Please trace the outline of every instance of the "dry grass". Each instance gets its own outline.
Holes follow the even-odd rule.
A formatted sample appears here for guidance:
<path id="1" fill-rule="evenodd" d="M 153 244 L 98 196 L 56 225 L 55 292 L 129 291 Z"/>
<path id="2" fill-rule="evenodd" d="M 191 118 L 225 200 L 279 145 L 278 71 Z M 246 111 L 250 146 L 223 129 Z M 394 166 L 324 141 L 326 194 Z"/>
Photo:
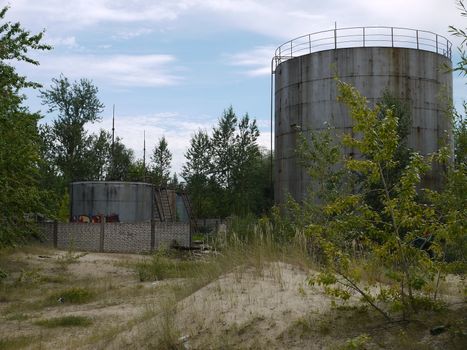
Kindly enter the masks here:
<path id="1" fill-rule="evenodd" d="M 154 255 L 86 254 L 32 247 L 4 252 L 0 255 L 0 267 L 7 275 L 0 283 L 0 349 L 13 349 L 41 347 L 47 349 L 99 349 L 114 348 L 181 349 L 188 347 L 195 349 L 247 349 L 394 348 L 435 348 L 456 349 L 466 341 L 465 307 L 462 303 L 448 311 L 427 312 L 408 324 L 389 324 L 370 310 L 360 307 L 352 301 L 346 307 L 339 304 L 332 309 L 329 297 L 324 295 L 322 289 L 309 287 L 306 280 L 314 266 L 299 239 L 292 245 L 278 245 L 267 235 L 259 235 L 247 244 L 234 236 L 231 242 L 215 253 L 201 257 L 190 254 L 162 251 Z M 444 333 L 432 337 L 428 330 L 437 325 L 448 325 Z M 448 279 L 444 288 L 452 296 L 459 292 Z"/>

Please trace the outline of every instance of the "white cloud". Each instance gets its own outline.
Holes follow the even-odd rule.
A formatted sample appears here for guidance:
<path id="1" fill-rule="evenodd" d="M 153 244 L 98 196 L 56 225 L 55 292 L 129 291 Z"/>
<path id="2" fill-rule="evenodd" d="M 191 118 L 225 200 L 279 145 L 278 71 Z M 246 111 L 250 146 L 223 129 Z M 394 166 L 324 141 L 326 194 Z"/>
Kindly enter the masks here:
<path id="1" fill-rule="evenodd" d="M 115 39 L 129 40 L 137 37 L 149 34 L 153 32 L 153 29 L 147 28 L 139 28 L 134 30 L 120 31 L 115 35 L 112 37 Z"/>
<path id="2" fill-rule="evenodd" d="M 271 61 L 275 48 L 271 46 L 260 46 L 248 51 L 238 53 L 229 55 L 226 55 L 228 59 L 229 64 L 245 68 L 245 75 L 252 77 L 267 75 L 271 74 Z"/>
<path id="3" fill-rule="evenodd" d="M 384 25 L 410 27 L 435 31 L 441 34 L 446 34 L 448 24 L 461 24 L 461 19 L 455 6 L 455 1 L 437 0 L 354 0 L 350 3 L 346 0 L 329 0 L 324 2 L 320 0 L 163 0 L 156 1 L 144 0 L 76 0 L 72 1 L 54 0 L 16 0 L 12 5 L 11 16 L 36 24 L 36 28 L 43 27 L 45 22 L 52 32 L 58 31 L 64 26 L 81 30 L 88 26 L 104 23 L 135 24 L 140 26 L 144 23 L 153 25 L 172 23 L 178 21 L 189 26 L 190 22 L 196 23 L 198 29 L 200 23 L 205 23 L 207 30 L 230 27 L 284 39 L 290 39 L 296 36 L 320 30 L 332 28 L 337 21 L 338 27 L 372 25 Z"/>
<path id="4" fill-rule="evenodd" d="M 153 21 L 174 20 L 177 16 L 179 11 L 177 1 L 159 1 L 155 3 L 151 1 L 135 0 L 131 1 L 121 0 L 76 0 L 72 1 L 54 0 L 38 0 L 34 1 L 26 0 L 15 0 L 12 10 L 13 14 L 20 14 L 24 18 L 35 19 L 35 22 L 47 22 L 66 23 L 67 27 L 78 27 L 93 25 L 97 23 L 104 22 L 126 23 L 144 21 Z"/>
<path id="5" fill-rule="evenodd" d="M 38 68 L 34 67 L 30 74 L 26 74 L 34 79 L 37 74 L 48 79 L 52 76 L 57 76 L 61 73 L 70 78 L 75 79 L 85 77 L 100 82 L 105 82 L 111 85 L 123 87 L 150 87 L 165 86 L 177 84 L 184 79 L 176 72 L 182 68 L 173 66 L 176 62 L 176 58 L 171 55 L 157 54 L 149 55 L 79 55 L 75 54 L 69 55 L 65 55 L 47 54 L 45 59 L 40 59 L 41 64 Z M 19 69 L 27 69 L 24 64 L 18 64 Z"/>
<path id="6" fill-rule="evenodd" d="M 53 46 L 54 47 L 62 46 L 68 48 L 77 48 L 78 46 L 75 36 L 57 37 L 50 36 L 46 35 L 47 36 L 43 39 L 48 44 Z"/>

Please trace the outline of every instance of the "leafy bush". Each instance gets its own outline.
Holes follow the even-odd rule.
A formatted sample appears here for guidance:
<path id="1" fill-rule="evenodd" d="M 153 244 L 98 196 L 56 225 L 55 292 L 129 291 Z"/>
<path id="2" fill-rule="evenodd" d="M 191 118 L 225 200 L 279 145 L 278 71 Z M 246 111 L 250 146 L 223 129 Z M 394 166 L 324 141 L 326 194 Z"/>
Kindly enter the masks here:
<path id="1" fill-rule="evenodd" d="M 307 233 L 323 268 L 320 274 L 309 279 L 310 284 L 324 285 L 329 295 L 346 300 L 357 294 L 387 318 L 391 318 L 391 312 L 402 312 L 403 316 L 427 307 L 426 300 L 436 300 L 440 277 L 447 271 L 445 261 L 445 248 L 451 244 L 463 227 L 461 218 L 466 214 L 454 204 L 455 200 L 444 193 L 439 193 L 421 188 L 421 180 L 434 161 L 445 161 L 448 153 L 446 148 L 428 158 L 414 152 L 409 153 L 409 160 L 396 172 L 401 165 L 399 119 L 390 107 L 383 105 L 370 108 L 365 97 L 349 84 L 338 81 L 339 99 L 347 105 L 354 123 L 353 133 L 343 135 L 341 147 L 346 146 L 357 150 L 362 157 L 356 158 L 339 157 L 329 136 L 312 137 L 308 156 L 312 180 L 311 196 L 304 206 L 293 206 L 294 215 L 304 221 Z M 465 185 L 466 177 L 461 177 L 458 181 Z"/>

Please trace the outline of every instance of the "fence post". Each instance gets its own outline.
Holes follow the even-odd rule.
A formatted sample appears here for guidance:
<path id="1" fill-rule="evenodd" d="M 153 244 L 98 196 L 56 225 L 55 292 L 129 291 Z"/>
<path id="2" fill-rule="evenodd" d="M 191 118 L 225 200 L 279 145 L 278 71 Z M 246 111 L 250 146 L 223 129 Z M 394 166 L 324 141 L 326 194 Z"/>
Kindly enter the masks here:
<path id="1" fill-rule="evenodd" d="M 57 248 L 58 244 L 58 224 L 57 220 L 54 220 L 53 225 L 53 247 L 56 248 Z"/>
<path id="2" fill-rule="evenodd" d="M 394 47 L 394 29 L 395 28 L 391 27 L 391 46 Z"/>
<path id="3" fill-rule="evenodd" d="M 361 28 L 363 29 L 363 47 L 367 46 L 366 45 L 365 31 L 365 27 Z"/>
<path id="4" fill-rule="evenodd" d="M 152 218 L 150 223 L 151 227 L 151 233 L 150 250 L 153 251 L 155 250 L 155 245 L 156 247 L 155 240 L 155 220 L 153 219 Z"/>
<path id="5" fill-rule="evenodd" d="M 104 244 L 105 226 L 105 216 L 103 215 L 101 215 L 100 226 L 100 239 L 99 252 L 104 252 Z"/>

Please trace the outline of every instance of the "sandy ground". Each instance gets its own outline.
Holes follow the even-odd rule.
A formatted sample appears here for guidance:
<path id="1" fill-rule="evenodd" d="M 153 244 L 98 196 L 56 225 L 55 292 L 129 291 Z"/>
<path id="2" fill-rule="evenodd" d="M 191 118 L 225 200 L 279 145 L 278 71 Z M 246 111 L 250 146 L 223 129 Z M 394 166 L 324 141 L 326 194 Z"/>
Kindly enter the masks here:
<path id="1" fill-rule="evenodd" d="M 41 248 L 24 253 L 16 253 L 8 257 L 9 270 L 13 271 L 8 278 L 12 281 L 25 280 L 19 284 L 14 295 L 0 301 L 0 347 L 38 349 L 110 349 L 148 348 L 159 349 L 171 348 L 190 349 L 259 349 L 308 348 L 312 349 L 333 348 L 351 338 L 366 334 L 383 339 L 377 325 L 384 321 L 377 317 L 369 316 L 353 319 L 353 314 L 347 317 L 331 306 L 330 300 L 320 288 L 307 286 L 306 281 L 311 272 L 297 267 L 279 262 L 266 264 L 261 268 L 238 268 L 224 275 L 185 297 L 177 299 L 175 292 L 187 287 L 183 278 L 152 282 L 140 282 L 132 264 L 149 257 L 140 255 L 93 253 L 70 253 Z M 86 303 L 77 305 L 63 304 L 43 304 L 47 296 L 70 286 L 82 286 L 96 291 L 97 297 Z M 66 315 L 88 316 L 93 322 L 91 327 L 70 327 L 48 328 L 38 325 L 36 321 Z M 463 313 L 466 309 L 455 283 L 451 280 L 450 287 L 444 290 L 447 298 Z M 451 347 L 447 346 L 447 334 L 435 338 L 441 344 L 438 348 L 428 334 L 425 348 L 456 349 L 458 342 Z M 27 282 L 28 270 L 33 281 L 35 276 L 45 276 L 60 277 L 59 281 Z M 370 330 L 364 329 L 363 318 L 374 325 Z M 412 331 L 426 335 L 426 329 Z M 392 331 L 385 328 L 385 332 L 392 336 Z M 384 348 L 369 346 L 364 348 Z"/>

